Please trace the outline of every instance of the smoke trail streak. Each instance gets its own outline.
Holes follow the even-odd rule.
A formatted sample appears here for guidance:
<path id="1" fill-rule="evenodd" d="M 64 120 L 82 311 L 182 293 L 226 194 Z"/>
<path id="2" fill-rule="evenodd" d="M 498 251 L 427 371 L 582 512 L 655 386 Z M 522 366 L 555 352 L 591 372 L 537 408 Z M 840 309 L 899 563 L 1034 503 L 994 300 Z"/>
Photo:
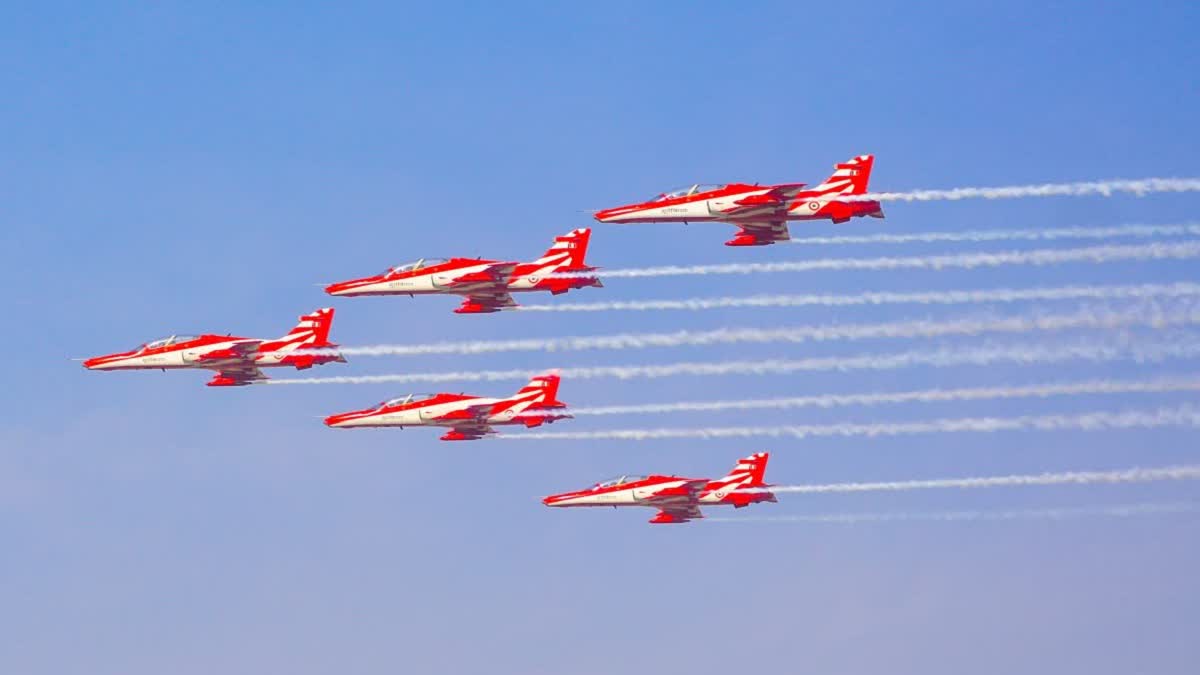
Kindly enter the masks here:
<path id="1" fill-rule="evenodd" d="M 591 431 L 539 432 L 495 436 L 505 440 L 626 440 L 639 441 L 678 438 L 709 439 L 763 437 L 804 439 L 822 437 L 865 437 L 872 438 L 941 433 L 988 433 L 1008 431 L 1098 431 L 1168 427 L 1200 428 L 1200 409 L 1187 405 L 1146 411 L 1094 412 L 1075 415 L 1053 415 L 1008 417 L 947 418 L 915 422 L 863 423 L 843 423 L 819 425 L 788 425 L 741 427 L 631 429 Z"/>
<path id="2" fill-rule="evenodd" d="M 1161 378 L 1143 381 L 1131 380 L 1096 380 L 1016 386 L 916 390 L 897 392 L 882 392 L 855 394 L 831 394 L 769 399 L 694 401 L 651 404 L 608 406 L 570 409 L 571 414 L 577 417 L 599 415 L 655 414 L 679 412 L 712 412 L 730 410 L 829 408 L 859 405 L 866 406 L 916 402 L 920 403 L 1027 398 L 1042 398 L 1079 395 L 1200 391 L 1200 376 Z"/>
<path id="3" fill-rule="evenodd" d="M 1154 243 L 1131 245 L 1106 245 L 1069 249 L 1037 249 L 1025 251 L 1007 251 L 988 253 L 968 253 L 905 257 L 852 258 L 829 258 L 799 261 L 760 263 L 735 263 L 619 269 L 600 272 L 603 279 L 674 276 L 822 271 L 921 269 L 925 270 L 970 269 L 1016 265 L 1043 266 L 1079 262 L 1098 264 L 1122 261 L 1137 261 L 1197 258 L 1200 254 L 1200 240 L 1187 240 L 1174 243 Z M 574 278 L 586 275 L 582 273 L 555 273 L 557 278 Z"/>
<path id="4" fill-rule="evenodd" d="M 585 303 L 517 306 L 515 311 L 570 312 L 691 310 L 695 311 L 744 307 L 865 306 L 899 304 L 936 305 L 1002 303 L 1040 300 L 1049 301 L 1086 299 L 1097 300 L 1113 300 L 1187 297 L 1200 294 L 1200 284 L 1188 282 L 1165 284 L 1044 287 L 1021 289 L 1012 288 L 918 292 L 869 292 L 851 295 L 769 295 L 738 297 L 697 298 L 673 300 L 616 301 Z"/>
<path id="5" fill-rule="evenodd" d="M 1059 520 L 1093 516 L 1129 517 L 1134 516 L 1191 513 L 1200 512 L 1200 503 L 1178 502 L 1174 503 L 1148 503 L 1107 506 L 989 511 L 902 512 L 884 513 L 847 513 L 783 516 L 716 517 L 706 518 L 700 522 L 732 523 L 771 522 L 781 523 L 844 524 L 923 521 L 940 522 L 1032 520 Z"/>
<path id="6" fill-rule="evenodd" d="M 792 244 L 821 245 L 886 244 L 919 243 L 969 242 L 979 243 L 999 241 L 1047 241 L 1067 239 L 1105 239 L 1121 237 L 1143 237 L 1200 235 L 1200 224 L 1183 224 L 1155 225 L 1132 224 L 1104 227 L 1077 227 L 1013 230 L 950 231 L 901 234 L 884 233 L 857 235 L 804 237 L 789 240 Z"/>
<path id="7" fill-rule="evenodd" d="M 1113 180 L 999 187 L 968 187 L 949 189 L 918 190 L 903 192 L 887 192 L 840 196 L 837 198 L 847 201 L 955 201 L 965 199 L 997 199 L 1058 196 L 1111 196 L 1118 193 L 1125 193 L 1141 196 L 1154 193 L 1200 192 L 1200 178 L 1148 178 L 1137 180 Z"/>
<path id="8" fill-rule="evenodd" d="M 762 488 L 739 489 L 738 492 L 752 493 L 761 492 L 811 494 L 925 490 L 930 489 L 967 489 L 1001 487 L 1135 483 L 1175 480 L 1191 480 L 1200 479 L 1200 465 L 1183 465 L 1157 468 L 1136 468 L 1108 471 L 1085 471 L 981 477 L 900 481 L 771 486 Z"/>
<path id="9" fill-rule="evenodd" d="M 459 342 L 440 342 L 411 345 L 381 345 L 354 347 L 340 347 L 335 350 L 299 350 L 295 353 L 340 353 L 349 356 L 403 356 L 445 354 L 468 355 L 521 351 L 566 351 L 634 349 L 722 344 L 783 342 L 798 343 L 843 340 L 926 338 L 953 336 L 973 336 L 988 333 L 1019 333 L 1130 326 L 1153 326 L 1159 328 L 1200 323 L 1200 308 L 1191 306 L 1165 310 L 1154 306 L 1141 306 L 1120 311 L 1108 309 L 1086 309 L 1072 314 L 960 319 L 951 321 L 916 320 L 873 324 L 837 324 L 772 328 L 726 328 L 703 331 L 680 330 L 669 333 L 651 333 Z"/>
<path id="10" fill-rule="evenodd" d="M 996 347 L 922 349 L 888 354 L 868 354 L 844 357 L 817 357 L 797 360 L 773 359 L 715 362 L 682 362 L 670 364 L 562 368 L 558 370 L 564 378 L 584 379 L 611 378 L 619 379 L 656 378 L 676 376 L 769 375 L 824 371 L 890 370 L 918 366 L 941 367 L 966 366 L 986 366 L 1001 363 L 1028 365 L 1080 361 L 1097 363 L 1121 360 L 1133 360 L 1140 363 L 1200 357 L 1200 340 L 1189 334 L 1183 338 L 1164 342 L 1132 345 L 1083 341 L 1050 347 L 1036 344 L 1020 344 Z M 534 376 L 546 369 L 487 370 L 277 379 L 262 381 L 265 385 L 416 383 L 470 382 L 517 380 Z"/>

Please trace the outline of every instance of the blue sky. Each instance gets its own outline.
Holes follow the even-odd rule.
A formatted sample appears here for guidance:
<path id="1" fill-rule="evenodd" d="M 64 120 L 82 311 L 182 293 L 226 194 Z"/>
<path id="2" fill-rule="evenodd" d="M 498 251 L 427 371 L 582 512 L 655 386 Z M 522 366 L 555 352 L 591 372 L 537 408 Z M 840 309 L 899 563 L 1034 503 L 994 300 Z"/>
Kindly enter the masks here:
<path id="1" fill-rule="evenodd" d="M 0 9 L 1 246 L 7 385 L 0 393 L 0 653 L 12 673 L 611 672 L 613 668 L 718 674 L 736 668 L 854 672 L 1193 672 L 1199 587 L 1195 516 L 984 523 L 645 525 L 649 511 L 549 512 L 537 499 L 625 471 L 717 475 L 749 451 L 772 450 L 768 480 L 785 483 L 962 476 L 1185 463 L 1195 458 L 1195 431 L 1048 432 L 801 440 L 440 444 L 429 430 L 333 432 L 317 418 L 405 393 L 410 387 L 383 385 L 205 389 L 200 373 L 87 374 L 67 358 L 117 351 L 174 331 L 282 335 L 299 314 L 331 303 L 315 286 L 424 256 L 535 257 L 555 235 L 589 223 L 585 210 L 627 202 L 688 181 L 817 181 L 838 161 L 869 151 L 877 156 L 873 187 L 898 189 L 1198 174 L 1195 4 L 979 3 L 725 4 L 608 2 L 584 7 L 529 4 L 260 3 L 231 12 L 188 3 L 44 3 Z M 1026 313 L 1034 307 L 737 310 L 690 313 L 453 316 L 449 298 L 338 300 L 334 340 L 361 344 Z M 785 376 L 563 382 L 560 398 L 578 405 L 885 390 L 1186 373 L 1195 364 L 1178 363 L 929 369 Z M 907 273 L 821 273 L 619 281 L 559 301 L 901 289 L 924 290 L 1195 279 L 1194 261 Z M 793 226 L 793 233 L 953 230 L 1185 222 L 1195 218 L 1194 195 L 888 205 L 888 220 Z M 1004 249 L 1005 245 L 726 249 L 726 225 L 596 226 L 590 258 L 606 267 Z M 978 344 L 980 339 L 428 358 L 365 358 L 321 369 L 324 375 L 837 355 Z M 1196 499 L 1194 485 L 1157 484 L 785 498 L 753 514 L 1032 508 Z M 1178 394 L 839 409 L 569 422 L 554 429 L 896 420 L 1151 408 L 1194 400 Z M 517 389 L 516 382 L 453 387 L 490 395 Z M 1033 336 L 1026 340 L 1054 344 L 1075 336 Z"/>

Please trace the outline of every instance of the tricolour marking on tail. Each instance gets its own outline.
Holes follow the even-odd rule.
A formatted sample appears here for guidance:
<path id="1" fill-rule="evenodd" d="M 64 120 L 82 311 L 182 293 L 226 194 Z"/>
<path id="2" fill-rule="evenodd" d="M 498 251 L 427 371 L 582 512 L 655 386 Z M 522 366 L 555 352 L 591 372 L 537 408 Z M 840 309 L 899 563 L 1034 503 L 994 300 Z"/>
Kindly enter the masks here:
<path id="1" fill-rule="evenodd" d="M 323 346 L 329 344 L 329 336 L 334 315 L 334 308 L 322 308 L 300 317 L 298 323 L 288 334 L 276 341 L 278 345 L 277 349 L 284 348 L 292 349 L 303 346 Z"/>
<path id="2" fill-rule="evenodd" d="M 559 374 L 550 373 L 533 377 L 528 384 L 501 406 L 528 427 L 534 427 L 572 416 L 561 411 L 566 408 L 566 404 L 556 399 L 560 380 Z"/>
<path id="3" fill-rule="evenodd" d="M 585 258 L 590 238 L 591 228 L 579 228 L 561 236 L 556 237 L 552 245 L 535 263 L 540 266 L 569 269 L 586 268 Z"/>
<path id="4" fill-rule="evenodd" d="M 769 456 L 768 452 L 760 452 L 741 459 L 731 471 L 718 482 L 728 485 L 735 485 L 739 487 L 760 487 L 765 485 L 764 478 Z"/>
<path id="5" fill-rule="evenodd" d="M 556 374 L 546 374 L 533 377 L 528 384 L 518 391 L 514 398 L 521 398 L 530 397 L 532 403 L 547 407 L 560 407 L 564 405 L 556 399 L 561 377 Z"/>
<path id="6" fill-rule="evenodd" d="M 845 162 L 835 165 L 835 172 L 821 184 L 812 188 L 810 192 L 825 194 L 841 194 L 852 195 L 863 194 L 868 191 L 868 184 L 873 163 L 873 155 L 860 155 Z"/>

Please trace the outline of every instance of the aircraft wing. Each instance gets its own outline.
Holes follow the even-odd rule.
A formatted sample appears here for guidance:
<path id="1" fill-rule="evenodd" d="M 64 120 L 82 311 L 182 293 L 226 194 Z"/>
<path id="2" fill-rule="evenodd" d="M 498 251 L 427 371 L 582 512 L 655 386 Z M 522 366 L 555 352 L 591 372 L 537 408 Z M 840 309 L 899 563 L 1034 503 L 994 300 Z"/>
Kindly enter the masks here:
<path id="1" fill-rule="evenodd" d="M 264 340 L 243 340 L 224 348 L 211 350 L 198 356 L 198 363 L 203 364 L 224 361 L 250 360 Z"/>
<path id="2" fill-rule="evenodd" d="M 488 265 L 484 269 L 464 274 L 452 279 L 449 284 L 451 287 L 458 286 L 481 285 L 494 286 L 498 288 L 504 288 L 513 271 L 519 263 L 511 262 L 502 262 Z"/>
<path id="3" fill-rule="evenodd" d="M 657 524 L 666 523 L 681 523 L 704 518 L 703 514 L 695 503 L 685 505 L 662 507 L 658 512 L 649 522 Z"/>
<path id="4" fill-rule="evenodd" d="M 514 308 L 518 305 L 507 291 L 498 291 L 494 292 L 473 292 L 468 294 L 462 305 L 454 311 L 461 314 L 480 313 L 490 313 L 506 309 Z"/>
<path id="5" fill-rule="evenodd" d="M 784 200 L 791 199 L 795 197 L 802 192 L 806 184 L 799 183 L 793 184 L 783 184 L 775 186 L 767 193 L 773 196 Z"/>
<path id="6" fill-rule="evenodd" d="M 646 500 L 652 504 L 659 503 L 659 511 L 649 522 L 658 524 L 665 523 L 681 523 L 696 519 L 704 518 L 699 508 L 698 497 L 708 483 L 707 479 L 688 480 L 683 484 L 666 487 L 651 495 Z"/>
<path id="7" fill-rule="evenodd" d="M 208 386 L 241 386 L 263 381 L 268 379 L 259 368 L 251 364 L 236 364 L 220 368 L 214 378 L 208 382 Z"/>
<path id="8" fill-rule="evenodd" d="M 764 221 L 734 222 L 740 229 L 735 238 L 725 243 L 732 246 L 751 246 L 772 244 L 777 242 L 790 240 L 790 235 L 786 221 L 780 220 Z"/>
<path id="9" fill-rule="evenodd" d="M 656 492 L 648 497 L 647 501 L 653 502 L 658 501 L 669 501 L 678 502 L 686 500 L 686 503 L 692 504 L 696 503 L 700 493 L 706 486 L 709 480 L 705 479 L 690 480 L 681 485 L 666 487 Z"/>
<path id="10" fill-rule="evenodd" d="M 732 206 L 720 209 L 720 214 L 732 218 L 748 218 L 761 219 L 765 216 L 785 210 L 788 202 L 793 199 L 803 191 L 804 184 L 786 184 L 775 186 L 765 191 L 745 196 L 734 201 Z M 710 204 L 710 212 L 717 214 Z"/>
<path id="11" fill-rule="evenodd" d="M 465 421 L 472 422 L 479 421 L 485 418 L 493 404 L 475 404 L 468 405 L 432 419 L 441 422 L 450 422 Z"/>
<path id="12" fill-rule="evenodd" d="M 446 441 L 477 440 L 485 436 L 495 433 L 494 429 L 489 425 L 481 423 L 471 423 L 454 426 L 439 439 Z"/>

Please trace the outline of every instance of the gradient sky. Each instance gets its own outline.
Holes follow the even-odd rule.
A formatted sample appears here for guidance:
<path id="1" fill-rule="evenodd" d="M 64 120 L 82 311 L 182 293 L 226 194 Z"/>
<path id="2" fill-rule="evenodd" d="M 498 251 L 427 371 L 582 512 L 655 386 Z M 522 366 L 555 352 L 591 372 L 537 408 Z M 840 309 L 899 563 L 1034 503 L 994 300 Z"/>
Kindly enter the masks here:
<path id="1" fill-rule="evenodd" d="M 1200 520 L 1194 514 L 1042 521 L 817 525 L 762 523 L 647 526 L 651 510 L 548 511 L 537 498 L 627 471 L 719 476 L 746 452 L 772 450 L 768 481 L 787 483 L 945 477 L 1186 463 L 1195 459 L 1195 430 L 971 434 L 810 440 L 438 443 L 434 430 L 328 431 L 318 417 L 432 386 L 348 385 L 207 389 L 201 373 L 87 373 L 67 359 L 117 351 L 174 331 L 277 336 L 313 307 L 337 306 L 333 339 L 347 345 L 743 326 L 770 326 L 1074 310 L 1072 303 L 1036 306 L 454 316 L 452 298 L 330 299 L 315 286 L 421 257 L 464 255 L 532 259 L 558 234 L 589 223 L 587 212 L 695 181 L 818 181 L 836 162 L 867 151 L 877 156 L 873 187 L 888 190 L 1199 174 L 1196 3 L 840 3 L 816 8 L 803 3 L 396 4 L 263 2 L 231 12 L 196 3 L 30 3 L 0 8 L 0 244 L 6 372 L 0 403 L 0 663 L 7 674 L 649 672 L 1195 673 Z M 908 389 L 1194 372 L 1194 363 L 821 372 L 792 376 L 563 381 L 560 398 L 581 405 Z M 820 273 L 615 281 L 555 301 L 1194 280 L 1200 268 L 1185 261 L 911 273 Z M 793 235 L 1189 222 L 1199 202 L 1194 195 L 887 205 L 888 219 L 792 226 Z M 321 375 L 812 356 L 1106 337 L 1093 333 L 1002 338 L 426 358 L 358 357 Z M 1042 508 L 1196 500 L 1194 484 L 1156 484 L 790 497 L 736 515 Z M 1009 249 L 1005 244 L 726 249 L 729 226 L 596 226 L 590 260 L 604 267 Z M 1178 394 L 570 421 L 553 429 L 856 422 L 1153 408 L 1195 401 Z M 451 387 L 491 396 L 517 389 L 516 381 Z"/>

